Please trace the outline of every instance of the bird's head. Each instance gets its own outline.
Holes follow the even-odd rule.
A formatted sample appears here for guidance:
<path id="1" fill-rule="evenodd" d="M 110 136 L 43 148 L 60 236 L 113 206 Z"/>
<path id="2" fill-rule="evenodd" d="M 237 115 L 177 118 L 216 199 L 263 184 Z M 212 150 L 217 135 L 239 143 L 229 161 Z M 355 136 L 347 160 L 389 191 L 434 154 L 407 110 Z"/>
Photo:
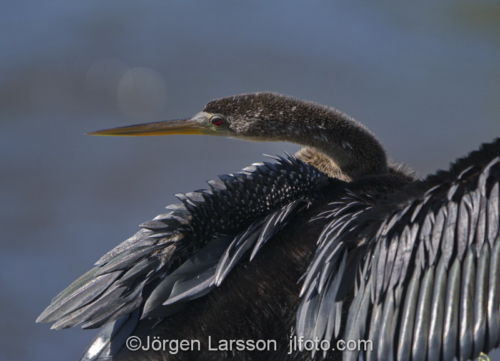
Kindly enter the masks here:
<path id="1" fill-rule="evenodd" d="M 387 170 L 387 160 L 383 148 L 370 131 L 353 119 L 333 108 L 271 92 L 260 92 L 232 96 L 211 101 L 207 103 L 204 109 L 191 118 L 185 119 L 135 125 L 110 129 L 89 133 L 93 135 L 126 136 L 168 135 L 180 134 L 201 135 L 216 135 L 256 141 L 284 141 L 309 147 L 305 153 L 297 153 L 299 158 L 334 176 L 344 179 L 353 179 L 368 174 L 378 174 Z M 345 178 L 338 175 L 340 169 Z"/>
<path id="2" fill-rule="evenodd" d="M 134 125 L 109 129 L 88 133 L 92 135 L 117 136 L 142 136 L 183 134 L 196 135 L 214 135 L 239 138 L 248 140 L 265 141 L 275 141 L 292 140 L 294 134 L 299 134 L 297 127 L 304 115 L 310 115 L 310 103 L 294 98 L 271 92 L 260 92 L 238 95 L 214 100 L 207 103 L 204 109 L 191 118 Z"/>

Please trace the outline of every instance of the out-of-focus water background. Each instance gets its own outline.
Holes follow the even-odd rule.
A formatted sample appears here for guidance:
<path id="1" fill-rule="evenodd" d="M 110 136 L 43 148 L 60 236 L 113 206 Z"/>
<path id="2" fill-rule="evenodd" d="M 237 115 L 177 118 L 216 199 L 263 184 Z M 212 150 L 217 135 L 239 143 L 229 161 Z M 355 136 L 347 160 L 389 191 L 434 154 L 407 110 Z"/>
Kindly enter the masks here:
<path id="1" fill-rule="evenodd" d="M 137 225 L 163 212 L 163 207 L 176 201 L 172 194 L 202 188 L 206 181 L 264 159 L 262 155 L 296 151 L 297 146 L 281 143 L 250 143 L 227 139 L 191 136 L 127 138 L 84 137 L 85 132 L 117 126 L 191 116 L 200 111 L 208 100 L 239 93 L 270 90 L 334 106 L 364 123 L 378 136 L 393 159 L 409 164 L 422 175 L 447 166 L 449 162 L 500 135 L 500 5 L 499 1 L 423 0 L 405 5 L 398 1 L 199 1 L 38 1 L 3 1 L 0 16 L 0 236 L 0 360 L 76 360 L 95 332 L 74 329 L 50 332 L 48 324 L 34 324 L 34 320 L 55 295 L 89 268 L 104 253 L 137 231 Z"/>

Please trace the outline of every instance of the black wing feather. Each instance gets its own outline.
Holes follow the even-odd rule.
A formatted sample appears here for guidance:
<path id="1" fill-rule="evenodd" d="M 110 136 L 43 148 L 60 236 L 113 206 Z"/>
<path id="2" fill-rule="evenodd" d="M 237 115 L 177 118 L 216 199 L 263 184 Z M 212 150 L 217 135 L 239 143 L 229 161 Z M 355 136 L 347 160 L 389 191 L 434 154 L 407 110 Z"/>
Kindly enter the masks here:
<path id="1" fill-rule="evenodd" d="M 84 352 L 79 361 L 108 361 L 117 354 L 137 325 L 140 317 L 140 309 L 136 309 L 132 313 L 106 325 L 97 335 Z"/>
<path id="2" fill-rule="evenodd" d="M 182 204 L 167 206 L 168 212 L 142 224 L 139 232 L 103 256 L 96 262 L 96 266 L 59 294 L 39 317 L 38 322 L 56 321 L 52 328 L 66 328 L 82 323 L 84 328 L 93 328 L 109 324 L 97 338 L 82 358 L 90 360 L 106 359 L 118 343 L 122 346 L 126 331 L 130 333 L 133 327 L 121 327 L 122 322 L 131 326 L 131 319 L 150 317 L 167 317 L 182 308 L 185 302 L 203 296 L 221 283 L 231 269 L 252 249 L 251 257 L 301 210 L 321 193 L 322 189 L 331 183 L 326 175 L 292 156 L 278 159 L 277 164 L 258 163 L 238 173 L 220 176 L 220 180 L 208 182 L 211 189 L 177 195 Z"/>
<path id="3" fill-rule="evenodd" d="M 331 204 L 331 210 L 319 216 L 328 221 L 319 240 L 317 252 L 305 276 L 302 294 L 304 298 L 317 293 L 322 302 L 333 304 L 352 292 L 354 297 L 347 310 L 348 314 L 343 339 L 370 340 L 374 343 L 372 351 L 350 352 L 344 354 L 344 360 L 355 360 L 359 357 L 370 360 L 383 360 L 392 357 L 398 360 L 431 360 L 474 359 L 482 352 L 488 352 L 499 343 L 500 240 L 499 229 L 500 141 L 498 140 L 452 165 L 450 172 L 440 172 L 384 200 L 374 201 L 366 197 L 349 194 L 338 202 Z M 311 339 L 321 334 L 318 330 L 299 320 L 301 315 L 310 313 L 305 298 L 297 314 L 297 333 Z M 351 272 L 346 272 L 339 260 L 347 256 L 348 261 L 357 265 L 355 282 Z M 343 282 L 335 294 L 327 294 L 328 285 L 339 277 L 352 280 Z M 332 316 L 320 311 L 311 323 L 323 327 L 326 322 L 318 318 Z M 356 210 L 357 217 L 342 217 L 347 213 L 354 214 Z M 337 296 L 342 292 L 344 297 Z"/>

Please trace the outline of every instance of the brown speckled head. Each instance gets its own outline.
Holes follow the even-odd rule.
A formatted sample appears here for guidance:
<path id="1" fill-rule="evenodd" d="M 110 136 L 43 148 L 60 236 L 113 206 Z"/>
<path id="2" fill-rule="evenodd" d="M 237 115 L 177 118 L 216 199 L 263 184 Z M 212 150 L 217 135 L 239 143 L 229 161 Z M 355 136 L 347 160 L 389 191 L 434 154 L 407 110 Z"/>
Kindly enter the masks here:
<path id="1" fill-rule="evenodd" d="M 259 92 L 232 96 L 211 101 L 205 106 L 204 113 L 225 115 L 229 123 L 229 128 L 235 135 L 244 138 L 265 141 L 273 140 L 294 141 L 302 132 L 303 128 L 320 123 L 321 126 L 328 120 L 328 116 L 334 109 L 281 94 L 270 92 Z"/>

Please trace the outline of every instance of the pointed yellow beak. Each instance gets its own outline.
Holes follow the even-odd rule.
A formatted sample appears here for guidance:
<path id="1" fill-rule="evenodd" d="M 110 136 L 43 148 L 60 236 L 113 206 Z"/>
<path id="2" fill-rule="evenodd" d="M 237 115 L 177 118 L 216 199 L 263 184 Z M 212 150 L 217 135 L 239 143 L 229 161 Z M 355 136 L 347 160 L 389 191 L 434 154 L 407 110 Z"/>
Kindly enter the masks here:
<path id="1" fill-rule="evenodd" d="M 116 136 L 144 136 L 167 135 L 187 134 L 192 135 L 203 135 L 212 134 L 208 128 L 198 122 L 191 119 L 184 119 L 182 120 L 175 120 L 149 123 L 127 126 L 108 129 L 87 133 L 87 135 Z"/>

